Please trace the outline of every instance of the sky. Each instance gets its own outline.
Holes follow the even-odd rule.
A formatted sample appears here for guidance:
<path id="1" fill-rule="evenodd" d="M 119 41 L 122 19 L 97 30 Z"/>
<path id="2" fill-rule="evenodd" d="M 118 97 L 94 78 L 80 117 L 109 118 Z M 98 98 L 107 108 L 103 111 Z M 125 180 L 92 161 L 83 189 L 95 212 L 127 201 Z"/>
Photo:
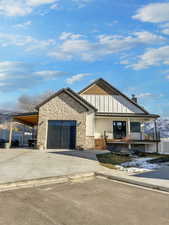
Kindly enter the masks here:
<path id="1" fill-rule="evenodd" d="M 35 96 L 47 91 L 56 91 L 61 88 L 65 87 L 69 87 L 76 91 L 78 91 L 95 80 L 101 77 L 129 96 L 135 94 L 138 98 L 139 103 L 145 107 L 151 113 L 156 113 L 169 118 L 169 1 L 131 0 L 38 0 L 0 0 L 0 109 L 10 109 L 14 108 L 18 98 L 22 95 L 28 95 Z"/>

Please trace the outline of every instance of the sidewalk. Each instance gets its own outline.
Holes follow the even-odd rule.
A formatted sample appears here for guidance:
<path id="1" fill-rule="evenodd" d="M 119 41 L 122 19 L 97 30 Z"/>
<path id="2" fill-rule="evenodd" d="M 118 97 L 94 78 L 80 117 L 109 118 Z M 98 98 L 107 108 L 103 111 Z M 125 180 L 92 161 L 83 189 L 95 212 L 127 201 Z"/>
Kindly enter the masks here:
<path id="1" fill-rule="evenodd" d="M 126 172 L 122 172 L 117 170 L 109 169 L 104 167 L 102 171 L 96 172 L 97 177 L 98 176 L 101 176 L 106 177 L 110 179 L 119 181 L 124 182 L 141 186 L 145 187 L 169 192 L 169 181 L 168 179 L 150 178 L 141 177 L 138 175 L 130 175 Z M 168 171 L 169 173 L 169 168 Z"/>

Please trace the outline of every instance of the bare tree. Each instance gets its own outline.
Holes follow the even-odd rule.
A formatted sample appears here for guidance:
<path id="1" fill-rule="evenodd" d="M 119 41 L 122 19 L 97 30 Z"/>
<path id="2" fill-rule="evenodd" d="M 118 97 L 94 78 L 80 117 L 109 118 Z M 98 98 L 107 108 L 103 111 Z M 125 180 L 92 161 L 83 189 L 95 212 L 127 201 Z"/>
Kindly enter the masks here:
<path id="1" fill-rule="evenodd" d="M 35 96 L 25 95 L 21 95 L 18 100 L 17 107 L 18 110 L 25 112 L 31 112 L 36 111 L 35 107 L 43 101 L 52 95 L 53 93 L 52 91 L 48 91 L 46 92 L 45 92 L 39 95 Z"/>

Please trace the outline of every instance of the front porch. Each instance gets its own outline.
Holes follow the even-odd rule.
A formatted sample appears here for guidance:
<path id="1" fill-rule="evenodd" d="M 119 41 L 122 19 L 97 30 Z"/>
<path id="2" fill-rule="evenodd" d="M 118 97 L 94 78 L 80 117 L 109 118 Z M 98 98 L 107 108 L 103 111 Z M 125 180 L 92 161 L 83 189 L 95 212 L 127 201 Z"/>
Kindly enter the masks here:
<path id="1" fill-rule="evenodd" d="M 97 116 L 96 118 L 95 139 L 95 144 L 97 149 L 107 148 L 107 146 L 112 146 L 115 148 L 119 147 L 124 148 L 129 148 L 127 149 L 135 148 L 136 145 L 142 147 L 140 148 L 146 147 L 150 150 L 155 149 L 155 151 L 158 151 L 158 144 L 160 141 L 160 134 L 157 127 L 157 123 L 156 118 L 152 117 L 151 118 L 139 117 L 105 117 Z M 151 122 L 151 129 L 147 130 L 147 123 Z"/>

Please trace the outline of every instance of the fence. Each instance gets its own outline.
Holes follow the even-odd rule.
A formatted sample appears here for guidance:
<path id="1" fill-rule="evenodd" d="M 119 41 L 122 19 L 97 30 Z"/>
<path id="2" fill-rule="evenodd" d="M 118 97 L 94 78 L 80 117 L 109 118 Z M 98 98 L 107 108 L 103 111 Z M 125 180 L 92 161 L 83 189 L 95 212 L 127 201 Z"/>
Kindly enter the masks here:
<path id="1" fill-rule="evenodd" d="M 159 144 L 159 153 L 162 154 L 169 154 L 169 138 L 161 138 L 161 142 Z"/>

